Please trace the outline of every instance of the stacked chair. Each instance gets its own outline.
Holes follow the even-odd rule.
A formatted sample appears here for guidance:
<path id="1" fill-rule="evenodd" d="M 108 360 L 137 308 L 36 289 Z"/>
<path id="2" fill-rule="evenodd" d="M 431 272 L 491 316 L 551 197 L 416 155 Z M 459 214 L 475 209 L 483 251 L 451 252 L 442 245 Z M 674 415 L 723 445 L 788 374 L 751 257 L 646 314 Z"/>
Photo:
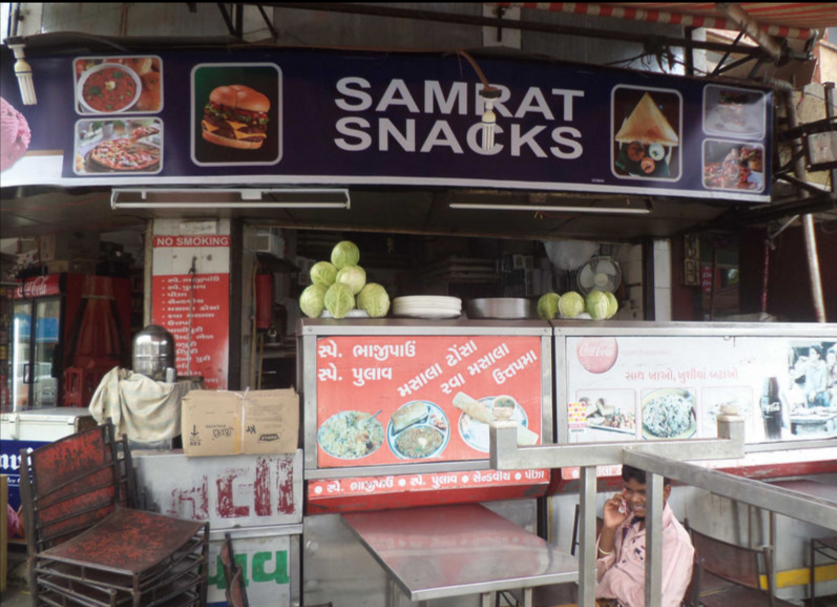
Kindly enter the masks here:
<path id="1" fill-rule="evenodd" d="M 21 484 L 29 557 L 29 582 L 33 606 L 72 607 L 179 607 L 206 605 L 209 523 L 179 519 L 136 509 L 137 491 L 127 441 L 124 437 L 117 442 L 112 424 L 106 423 L 39 448 L 30 454 L 22 451 Z"/>

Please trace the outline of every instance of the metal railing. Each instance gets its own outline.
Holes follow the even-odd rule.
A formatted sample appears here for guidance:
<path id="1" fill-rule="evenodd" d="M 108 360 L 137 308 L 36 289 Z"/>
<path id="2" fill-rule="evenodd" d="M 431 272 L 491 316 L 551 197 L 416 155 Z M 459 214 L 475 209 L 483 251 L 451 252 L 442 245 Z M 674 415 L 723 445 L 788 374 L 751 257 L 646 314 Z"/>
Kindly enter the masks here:
<path id="1" fill-rule="evenodd" d="M 749 505 L 825 527 L 837 529 L 837 510 L 833 502 L 687 463 L 688 459 L 695 461 L 742 458 L 744 454 L 744 419 L 732 416 L 718 416 L 718 439 L 649 441 L 596 444 L 553 445 L 518 448 L 516 422 L 495 422 L 490 429 L 490 466 L 498 470 L 542 468 L 580 467 L 580 504 L 579 607 L 594 607 L 596 579 L 595 529 L 596 507 L 596 465 L 625 464 L 647 471 L 647 484 L 645 603 L 647 607 L 661 607 L 662 583 L 662 537 L 663 479 L 667 477 Z"/>

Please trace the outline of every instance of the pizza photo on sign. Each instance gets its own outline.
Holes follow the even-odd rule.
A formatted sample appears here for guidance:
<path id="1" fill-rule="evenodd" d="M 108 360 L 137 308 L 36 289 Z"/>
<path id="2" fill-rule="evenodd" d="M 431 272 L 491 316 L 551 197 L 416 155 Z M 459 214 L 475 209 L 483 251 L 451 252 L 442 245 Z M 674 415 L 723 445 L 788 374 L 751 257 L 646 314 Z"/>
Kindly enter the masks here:
<path id="1" fill-rule="evenodd" d="M 200 64 L 192 70 L 192 160 L 201 166 L 273 165 L 281 160 L 281 72 L 276 64 Z"/>
<path id="2" fill-rule="evenodd" d="M 76 112 L 83 115 L 96 114 L 113 115 L 120 114 L 157 113 L 163 109 L 162 60 L 156 56 L 118 56 L 116 57 L 82 57 L 73 61 L 74 71 Z"/>
<path id="3" fill-rule="evenodd" d="M 678 180 L 681 173 L 681 144 L 682 98 L 677 91 L 619 86 L 614 89 L 612 102 L 613 154 L 612 172 L 616 177 L 624 179 L 662 180 Z"/>
<path id="4" fill-rule="evenodd" d="M 705 140 L 703 146 L 703 184 L 708 189 L 763 191 L 765 186 L 764 173 L 764 151 L 763 146 L 738 142 L 711 140 Z"/>
<path id="5" fill-rule="evenodd" d="M 163 156 L 163 123 L 160 119 L 148 118 L 149 119 L 117 120 L 81 120 L 76 123 L 74 171 L 76 175 L 117 174 L 153 174 L 161 172 Z"/>

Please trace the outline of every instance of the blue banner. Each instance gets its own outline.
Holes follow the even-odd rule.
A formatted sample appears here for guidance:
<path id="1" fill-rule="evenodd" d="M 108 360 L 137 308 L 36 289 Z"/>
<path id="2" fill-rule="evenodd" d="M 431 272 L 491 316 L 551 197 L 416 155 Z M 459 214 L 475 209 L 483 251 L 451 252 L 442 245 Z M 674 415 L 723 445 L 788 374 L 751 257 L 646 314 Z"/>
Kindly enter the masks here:
<path id="1" fill-rule="evenodd" d="M 769 201 L 772 107 L 770 89 L 624 70 L 541 61 L 480 59 L 480 67 L 501 94 L 493 110 L 497 117 L 494 148 L 482 150 L 482 84 L 470 65 L 456 55 L 308 50 L 272 50 L 260 52 L 185 52 L 137 55 L 31 59 L 39 104 L 23 106 L 11 65 L 2 67 L 3 126 L 2 184 L 110 185 L 317 184 L 469 187 L 674 196 L 757 202 Z"/>

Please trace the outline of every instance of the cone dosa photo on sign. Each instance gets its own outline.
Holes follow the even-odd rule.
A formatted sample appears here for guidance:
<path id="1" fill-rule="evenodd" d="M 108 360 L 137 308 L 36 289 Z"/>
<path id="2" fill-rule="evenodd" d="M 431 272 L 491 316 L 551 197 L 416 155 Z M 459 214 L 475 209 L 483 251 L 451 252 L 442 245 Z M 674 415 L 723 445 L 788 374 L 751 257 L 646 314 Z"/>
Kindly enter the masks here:
<path id="1" fill-rule="evenodd" d="M 680 152 L 681 148 L 682 100 L 678 92 L 655 89 L 641 89 L 619 85 L 613 92 L 613 174 L 619 178 L 636 179 L 679 180 L 681 169 Z"/>

